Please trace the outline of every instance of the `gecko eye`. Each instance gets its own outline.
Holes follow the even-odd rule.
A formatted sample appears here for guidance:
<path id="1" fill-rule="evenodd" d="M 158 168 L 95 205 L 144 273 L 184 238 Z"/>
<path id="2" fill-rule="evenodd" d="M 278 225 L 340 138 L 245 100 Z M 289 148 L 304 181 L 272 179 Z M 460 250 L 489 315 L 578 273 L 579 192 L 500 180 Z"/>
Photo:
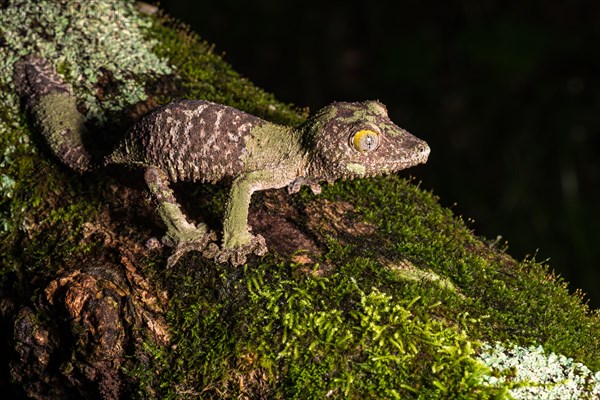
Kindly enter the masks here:
<path id="1" fill-rule="evenodd" d="M 357 151 L 365 153 L 370 152 L 374 150 L 378 147 L 379 143 L 379 137 L 377 133 L 371 130 L 360 130 L 355 134 L 351 140 L 352 144 Z"/>

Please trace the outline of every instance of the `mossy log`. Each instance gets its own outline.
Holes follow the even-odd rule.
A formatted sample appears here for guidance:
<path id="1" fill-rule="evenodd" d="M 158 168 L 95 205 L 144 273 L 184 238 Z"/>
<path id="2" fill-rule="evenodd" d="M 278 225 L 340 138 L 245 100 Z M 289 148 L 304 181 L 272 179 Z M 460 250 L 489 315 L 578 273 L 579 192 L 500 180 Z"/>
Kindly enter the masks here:
<path id="1" fill-rule="evenodd" d="M 87 5 L 66 0 L 32 2 L 16 0 L 0 3 L 0 261 L 0 327 L 3 358 L 0 383 L 13 398 L 161 398 L 503 398 L 518 397 L 518 386 L 536 386 L 484 361 L 485 349 L 498 343 L 521 349 L 534 345 L 569 358 L 578 365 L 600 370 L 600 316 L 586 307 L 580 293 L 569 293 L 563 281 L 534 259 L 514 261 L 500 244 L 477 237 L 468 225 L 410 179 L 395 176 L 338 183 L 326 187 L 318 197 L 306 189 L 293 196 L 281 190 L 264 191 L 253 198 L 249 222 L 266 240 L 270 252 L 265 257 L 250 257 L 242 268 L 215 263 L 193 252 L 182 257 L 174 268 L 165 268 L 170 249 L 154 245 L 164 230 L 143 187 L 141 177 L 107 170 L 81 175 L 60 165 L 28 121 L 12 85 L 12 66 L 22 56 L 36 52 L 49 60 L 72 86 L 90 133 L 85 144 L 107 149 L 142 113 L 176 98 L 196 98 L 227 104 L 280 124 L 301 124 L 307 111 L 281 103 L 237 74 L 198 37 L 148 5 L 118 0 L 95 1 Z M 218 230 L 227 187 L 184 184 L 174 188 L 188 214 Z M 581 393 L 593 397 L 599 381 L 579 368 Z"/>

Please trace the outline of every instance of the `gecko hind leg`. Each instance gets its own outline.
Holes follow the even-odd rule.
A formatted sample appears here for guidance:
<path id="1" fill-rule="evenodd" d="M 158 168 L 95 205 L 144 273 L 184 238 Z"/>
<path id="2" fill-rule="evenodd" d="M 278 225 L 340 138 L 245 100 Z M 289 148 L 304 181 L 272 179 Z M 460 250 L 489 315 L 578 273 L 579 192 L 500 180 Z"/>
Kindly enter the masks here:
<path id="1" fill-rule="evenodd" d="M 209 230 L 206 224 L 202 223 L 195 225 L 187 220 L 180 207 L 169 184 L 169 180 L 165 172 L 156 167 L 148 167 L 145 172 L 144 178 L 149 189 L 153 197 L 157 204 L 157 210 L 161 218 L 167 227 L 167 231 L 162 240 L 163 244 L 175 248 L 167 263 L 167 267 L 171 267 L 176 264 L 181 256 L 190 251 L 202 251 L 213 241 L 217 239 L 215 233 Z"/>

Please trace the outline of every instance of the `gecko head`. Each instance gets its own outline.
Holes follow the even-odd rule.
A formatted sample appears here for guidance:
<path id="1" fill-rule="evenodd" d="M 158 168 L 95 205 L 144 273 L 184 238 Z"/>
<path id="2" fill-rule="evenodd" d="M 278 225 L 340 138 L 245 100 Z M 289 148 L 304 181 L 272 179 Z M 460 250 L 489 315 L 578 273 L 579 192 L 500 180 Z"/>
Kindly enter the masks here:
<path id="1" fill-rule="evenodd" d="M 376 100 L 356 103 L 337 102 L 324 107 L 305 123 L 306 147 L 311 157 L 310 175 L 329 180 L 380 175 L 395 172 L 427 161 L 430 151 L 427 143 L 394 124 L 389 118 L 386 107 Z"/>

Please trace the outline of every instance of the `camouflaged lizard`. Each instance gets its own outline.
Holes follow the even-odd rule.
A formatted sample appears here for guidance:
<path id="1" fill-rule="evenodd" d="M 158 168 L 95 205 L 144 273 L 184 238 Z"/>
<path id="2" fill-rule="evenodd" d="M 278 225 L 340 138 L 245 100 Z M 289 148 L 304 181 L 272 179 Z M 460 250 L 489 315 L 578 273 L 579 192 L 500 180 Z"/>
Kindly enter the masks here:
<path id="1" fill-rule="evenodd" d="M 297 192 L 302 185 L 308 185 L 315 194 L 320 192 L 319 182 L 392 173 L 427 161 L 430 150 L 427 144 L 396 125 L 389 118 L 385 106 L 377 101 L 355 102 L 335 102 L 323 108 L 298 127 L 277 125 L 228 106 L 201 100 L 180 100 L 160 107 L 140 119 L 128 132 L 113 151 L 100 163 L 104 165 L 120 164 L 144 169 L 146 183 L 157 205 L 157 210 L 168 229 L 162 243 L 176 247 L 167 264 L 173 265 L 181 255 L 190 250 L 204 251 L 204 255 L 237 265 L 244 263 L 248 254 L 264 254 L 267 250 L 263 236 L 252 234 L 247 223 L 250 200 L 253 192 L 268 189 L 287 187 L 290 193 Z M 81 173 L 94 167 L 90 154 L 84 148 L 81 137 L 85 130 L 84 117 L 77 111 L 75 99 L 70 88 L 44 59 L 30 55 L 15 65 L 15 88 L 24 99 L 34 121 L 53 151 L 61 161 Z M 213 243 L 215 236 L 204 223 L 190 223 L 183 213 L 169 185 L 178 181 L 218 182 L 227 178 L 233 180 L 223 220 L 222 244 L 220 248 Z"/>

